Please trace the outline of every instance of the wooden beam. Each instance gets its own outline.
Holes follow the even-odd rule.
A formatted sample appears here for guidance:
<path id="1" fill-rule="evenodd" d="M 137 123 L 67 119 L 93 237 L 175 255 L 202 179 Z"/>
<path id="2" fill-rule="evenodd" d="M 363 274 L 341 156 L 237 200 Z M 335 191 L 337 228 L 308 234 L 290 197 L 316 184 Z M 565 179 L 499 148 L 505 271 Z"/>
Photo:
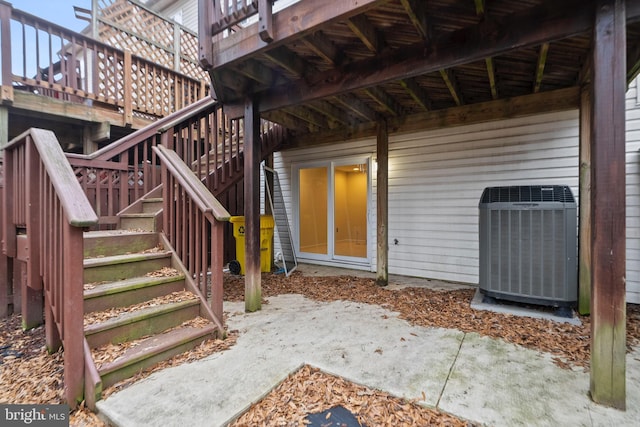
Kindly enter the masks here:
<path id="1" fill-rule="evenodd" d="M 307 108 L 300 106 L 286 109 L 285 110 L 287 113 L 304 121 L 312 125 L 321 129 L 326 129 L 330 127 L 328 121 L 324 116 L 313 111 L 309 111 Z"/>
<path id="2" fill-rule="evenodd" d="M 637 76 L 640 72 L 640 40 L 636 40 L 635 43 L 628 48 L 627 65 L 627 84 L 629 85 Z"/>
<path id="3" fill-rule="evenodd" d="M 249 78 L 257 82 L 261 85 L 268 86 L 286 83 L 284 79 L 280 82 L 276 82 L 279 76 L 270 68 L 255 60 L 248 60 L 234 68 L 240 73 Z"/>
<path id="4" fill-rule="evenodd" d="M 272 50 L 265 52 L 264 56 L 270 60 L 270 61 L 284 69 L 298 78 L 303 78 L 307 73 L 309 66 L 306 61 L 285 47 L 280 47 L 282 48 Z"/>
<path id="5" fill-rule="evenodd" d="M 46 115 L 50 117 L 58 117 L 62 120 L 68 121 L 70 119 L 83 121 L 121 123 L 124 119 L 124 114 L 111 106 L 102 107 L 99 103 L 94 103 L 90 106 L 84 104 L 67 102 L 56 99 L 33 94 L 22 91 L 15 91 L 15 97 L 12 106 L 10 107 L 12 112 L 29 117 L 36 117 L 40 115 Z M 153 122 L 153 120 L 143 118 L 138 115 L 133 115 L 132 128 L 139 129 L 144 127 Z"/>
<path id="6" fill-rule="evenodd" d="M 367 105 L 355 96 L 350 94 L 338 96 L 332 98 L 343 107 L 351 111 L 362 118 L 367 121 L 374 121 L 377 117 L 377 113 Z"/>
<path id="7" fill-rule="evenodd" d="M 535 77 L 534 82 L 534 87 L 533 89 L 534 93 L 538 93 L 540 91 L 541 83 L 543 78 L 547 57 L 549 47 L 549 43 L 543 43 L 540 47 L 537 64 Z"/>
<path id="8" fill-rule="evenodd" d="M 247 55 L 265 51 L 306 36 L 324 28 L 331 23 L 342 21 L 365 12 L 381 4 L 386 3 L 390 0 L 343 0 L 339 1 L 327 0 L 316 0 L 299 2 L 281 10 L 273 16 L 274 39 L 270 44 L 261 40 L 258 34 L 259 30 L 257 23 L 243 29 L 213 44 L 211 64 L 216 67 L 223 67 L 241 59 Z M 210 38 L 208 44 L 201 46 L 205 49 L 212 45 Z M 201 4 L 207 0 L 200 0 Z"/>
<path id="9" fill-rule="evenodd" d="M 280 124 L 289 129 L 299 131 L 303 133 L 311 133 L 319 131 L 318 127 L 291 115 L 283 109 L 280 110 L 268 112 L 264 114 L 264 118 L 275 123 Z"/>
<path id="10" fill-rule="evenodd" d="M 624 0 L 597 0 L 596 5 L 592 47 L 593 61 L 592 117 L 591 128 L 592 143 L 591 152 L 592 171 L 591 180 L 592 270 L 591 329 L 591 348 L 590 391 L 592 399 L 597 403 L 622 409 L 626 406 L 625 360 L 626 354 L 625 255 L 626 237 L 625 192 L 625 135 L 626 43 L 625 4 Z"/>
<path id="11" fill-rule="evenodd" d="M 492 98 L 494 100 L 498 98 L 496 82 L 494 62 L 492 57 L 486 57 L 485 61 L 490 87 Z M 476 8 L 476 13 L 481 19 L 485 19 L 486 13 L 485 0 L 474 0 Z"/>
<path id="12" fill-rule="evenodd" d="M 366 17 L 365 15 L 359 15 L 347 20 L 347 25 L 351 30 L 371 52 L 378 53 L 380 49 L 380 41 L 376 30 Z"/>
<path id="13" fill-rule="evenodd" d="M 591 294 L 591 267 L 592 263 L 591 250 L 592 235 L 591 230 L 591 147 L 591 85 L 584 85 L 581 91 L 579 130 L 580 143 L 579 148 L 579 227 L 578 292 L 578 312 L 582 315 L 590 314 Z"/>
<path id="14" fill-rule="evenodd" d="M 387 123 L 382 119 L 377 125 L 377 173 L 376 177 L 377 181 L 377 192 L 376 196 L 377 200 L 377 251 L 376 274 L 376 283 L 380 286 L 386 286 L 388 283 L 388 146 L 389 144 Z"/>
<path id="15" fill-rule="evenodd" d="M 399 80 L 399 84 L 403 87 L 416 103 L 422 107 L 423 109 L 427 111 L 431 110 L 431 103 L 425 90 L 419 85 L 415 79 L 411 78 L 412 79 L 403 79 Z"/>
<path id="16" fill-rule="evenodd" d="M 325 37 L 321 31 L 316 32 L 318 33 L 311 34 L 303 38 L 302 37 L 302 42 L 317 55 L 333 66 L 339 66 L 342 62 L 344 56 L 343 52 L 339 49 L 329 40 Z"/>
<path id="17" fill-rule="evenodd" d="M 444 81 L 450 92 L 452 97 L 457 105 L 460 106 L 464 104 L 464 101 L 461 92 L 459 88 L 458 83 L 453 70 L 449 68 L 439 70 L 440 74 Z"/>
<path id="18" fill-rule="evenodd" d="M 260 128 L 260 117 L 256 107 L 256 102 L 252 99 L 247 99 L 245 106 L 244 131 L 244 143 L 243 147 L 244 159 L 244 205 L 245 227 L 245 310 L 250 313 L 261 309 L 261 267 L 260 256 L 261 252 L 260 231 L 260 163 L 261 159 Z"/>
<path id="19" fill-rule="evenodd" d="M 363 60 L 338 70 L 330 70 L 314 76 L 313 82 L 299 81 L 289 87 L 287 91 L 271 90 L 262 95 L 260 106 L 262 112 L 288 105 L 292 105 L 403 79 L 409 78 L 499 55 L 514 49 L 533 46 L 583 33 L 590 30 L 592 23 L 592 10 L 576 0 L 559 2 L 554 0 L 545 0 L 542 4 L 507 16 L 500 22 L 487 20 L 465 28 L 445 34 L 429 43 L 419 42 L 409 46 L 384 53 L 373 59 Z"/>
<path id="20" fill-rule="evenodd" d="M 329 118 L 330 123 L 333 122 L 339 123 L 345 125 L 350 125 L 355 123 L 355 120 L 351 119 L 349 114 L 348 114 L 343 110 L 326 101 L 320 101 L 313 103 L 309 103 L 307 106 L 321 114 L 322 114 Z M 334 126 L 330 125 L 330 127 L 336 127 Z"/>
<path id="21" fill-rule="evenodd" d="M 425 40 L 429 40 L 429 29 L 427 24 L 426 3 L 428 2 L 416 0 L 401 0 L 401 3 L 405 9 L 413 25 L 417 31 Z"/>
<path id="22" fill-rule="evenodd" d="M 492 99 L 498 99 L 497 86 L 496 82 L 494 62 L 492 58 L 485 58 L 486 67 L 489 80 Z"/>
<path id="23" fill-rule="evenodd" d="M 385 110 L 393 116 L 396 117 L 401 116 L 403 112 L 403 108 L 388 94 L 384 90 L 379 87 L 373 87 L 364 89 L 365 93 L 380 105 Z"/>
<path id="24" fill-rule="evenodd" d="M 444 128 L 448 127 L 507 119 L 556 111 L 574 110 L 579 107 L 579 87 L 570 88 L 536 94 L 485 102 L 406 116 L 388 120 L 389 132 L 410 132 Z M 356 126 L 352 126 L 315 134 L 292 136 L 286 148 L 305 147 L 322 144 L 349 141 L 355 139 L 375 136 L 377 131 L 377 121 L 370 121 Z"/>

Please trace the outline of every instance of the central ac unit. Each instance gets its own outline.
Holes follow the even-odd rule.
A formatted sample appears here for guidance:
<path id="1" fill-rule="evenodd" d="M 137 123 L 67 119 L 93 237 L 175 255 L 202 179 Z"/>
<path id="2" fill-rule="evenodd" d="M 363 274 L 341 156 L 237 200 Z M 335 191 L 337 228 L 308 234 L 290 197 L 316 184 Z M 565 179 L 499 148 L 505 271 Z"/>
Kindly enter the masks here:
<path id="1" fill-rule="evenodd" d="M 531 186 L 492 187 L 484 189 L 479 206 L 479 287 L 483 294 L 494 298 L 560 307 L 574 305 L 577 300 L 577 227 L 576 202 L 568 186 Z"/>

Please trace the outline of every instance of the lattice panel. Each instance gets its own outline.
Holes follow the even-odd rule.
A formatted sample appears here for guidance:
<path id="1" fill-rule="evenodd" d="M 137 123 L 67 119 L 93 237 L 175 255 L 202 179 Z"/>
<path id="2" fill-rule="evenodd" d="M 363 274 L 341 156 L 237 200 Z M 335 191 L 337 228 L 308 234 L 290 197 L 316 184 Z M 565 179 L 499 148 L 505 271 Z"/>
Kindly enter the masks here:
<path id="1" fill-rule="evenodd" d="M 97 66 L 97 96 L 105 98 L 119 105 L 123 102 L 124 97 L 123 76 L 123 58 L 118 57 L 104 52 L 96 52 Z"/>
<path id="2" fill-rule="evenodd" d="M 194 79 L 208 81 L 208 75 L 202 69 L 197 61 L 199 48 L 198 36 L 179 24 L 169 21 L 129 0 L 99 0 L 99 37 L 103 42 L 120 49 L 127 49 L 137 56 L 175 70 L 175 63 L 174 38 L 177 34 L 180 38 L 180 58 L 178 71 Z"/>

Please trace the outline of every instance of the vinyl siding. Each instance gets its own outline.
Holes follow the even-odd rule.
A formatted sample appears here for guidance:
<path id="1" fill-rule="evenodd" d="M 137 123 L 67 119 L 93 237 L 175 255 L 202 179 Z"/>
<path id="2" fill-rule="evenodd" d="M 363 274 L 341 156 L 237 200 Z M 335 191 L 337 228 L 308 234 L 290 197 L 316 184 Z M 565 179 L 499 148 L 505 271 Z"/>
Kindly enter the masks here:
<path id="1" fill-rule="evenodd" d="M 389 151 L 389 273 L 477 284 L 478 280 L 478 202 L 484 187 L 511 185 L 569 185 L 578 203 L 578 111 L 568 111 L 431 131 L 391 135 Z M 640 98 L 633 82 L 627 95 L 627 296 L 629 302 L 640 303 L 640 152 Z M 295 203 L 292 197 L 292 169 L 294 164 L 357 155 L 374 155 L 376 148 L 374 138 L 344 143 L 275 153 L 275 167 L 279 173 L 293 234 L 297 234 L 295 222 Z M 371 270 L 375 270 L 376 251 L 375 230 L 375 200 L 376 184 L 374 171 L 369 220 L 369 249 Z"/>
<path id="2" fill-rule="evenodd" d="M 626 213 L 627 217 L 626 224 L 626 270 L 627 302 L 640 303 L 640 151 L 640 95 L 638 91 L 638 78 L 632 82 L 627 93 L 626 102 Z"/>

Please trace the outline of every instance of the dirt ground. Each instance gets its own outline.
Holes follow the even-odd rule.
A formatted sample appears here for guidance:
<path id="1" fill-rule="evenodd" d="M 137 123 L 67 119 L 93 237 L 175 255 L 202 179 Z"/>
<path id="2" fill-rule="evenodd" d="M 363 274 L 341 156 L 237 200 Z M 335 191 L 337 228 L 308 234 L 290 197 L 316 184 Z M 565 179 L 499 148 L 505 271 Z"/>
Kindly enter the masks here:
<path id="1" fill-rule="evenodd" d="M 466 332 L 474 332 L 552 354 L 556 363 L 564 368 L 579 367 L 588 370 L 589 362 L 590 325 L 589 317 L 581 317 L 582 325 L 578 326 L 471 309 L 470 304 L 474 290 L 439 291 L 421 288 L 407 288 L 400 290 L 390 290 L 376 286 L 374 280 L 349 276 L 329 277 L 308 277 L 296 272 L 288 278 L 282 275 L 262 274 L 263 303 L 267 304 L 270 296 L 288 293 L 302 294 L 311 299 L 322 301 L 346 300 L 379 305 L 400 313 L 400 317 L 415 325 L 456 329 Z M 237 420 L 235 425 L 301 425 L 307 413 L 319 412 L 340 404 L 358 415 L 359 421 L 367 425 L 435 425 L 456 426 L 469 425 L 466 421 L 388 395 L 309 368 L 305 367 L 286 380 L 260 402 L 253 406 Z M 62 403 L 63 351 L 50 355 L 45 351 L 43 326 L 23 333 L 20 326 L 20 316 L 15 315 L 0 322 L 0 403 Z M 104 391 L 105 396 L 117 391 L 157 370 L 202 358 L 217 351 L 223 351 L 234 344 L 238 336 L 238 331 L 229 331 L 227 340 L 209 340 L 197 348 L 145 371 L 133 378 Z M 627 304 L 627 343 L 629 347 L 640 345 L 640 305 Z M 225 281 L 225 299 L 231 301 L 243 301 L 244 281 L 242 277 L 226 276 Z M 71 415 L 71 426 L 98 426 L 103 425 L 95 415 L 82 406 Z"/>

